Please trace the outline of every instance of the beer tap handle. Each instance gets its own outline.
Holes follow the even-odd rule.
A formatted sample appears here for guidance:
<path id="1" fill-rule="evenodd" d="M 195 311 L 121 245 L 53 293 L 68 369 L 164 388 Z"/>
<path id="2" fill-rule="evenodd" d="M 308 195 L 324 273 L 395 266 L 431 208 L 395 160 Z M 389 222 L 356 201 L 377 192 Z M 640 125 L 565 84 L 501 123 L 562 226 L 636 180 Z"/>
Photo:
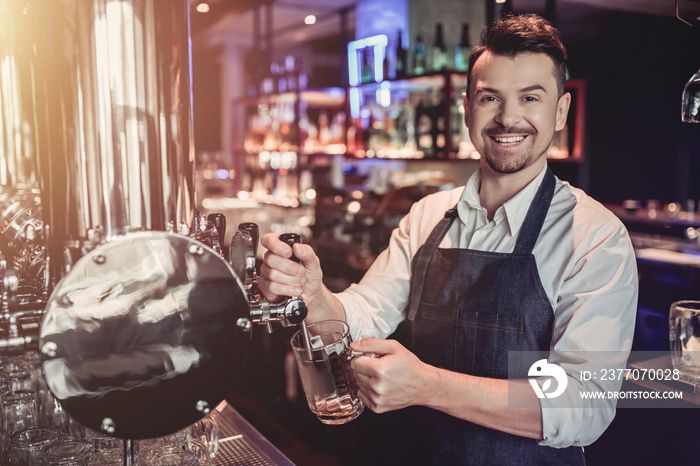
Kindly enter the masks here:
<path id="1" fill-rule="evenodd" d="M 245 231 L 238 230 L 231 240 L 231 244 L 229 250 L 229 263 L 244 286 L 248 287 L 254 283 L 256 277 L 255 268 L 255 257 L 253 253 L 254 247 L 252 239 L 249 233 Z"/>
<path id="2" fill-rule="evenodd" d="M 252 222 L 244 222 L 239 224 L 238 229 L 240 231 L 244 231 L 248 232 L 252 239 L 253 247 L 253 256 L 257 258 L 257 252 L 259 241 L 259 228 L 257 224 Z"/>
<path id="3" fill-rule="evenodd" d="M 303 328 L 305 337 L 307 334 L 305 323 L 305 318 L 309 310 L 301 297 L 296 296 L 288 299 L 285 314 L 286 320 L 283 320 L 283 325 L 287 324 L 301 324 Z M 293 248 L 293 244 L 302 242 L 299 234 L 295 233 L 285 233 L 280 235 L 280 240 L 286 243 Z M 300 262 L 293 252 L 291 259 L 296 262 Z"/>
<path id="4" fill-rule="evenodd" d="M 248 266 L 245 270 L 246 275 L 250 276 L 251 270 L 251 257 L 253 277 L 252 281 L 246 281 L 250 310 L 250 319 L 244 319 L 241 325 L 242 328 L 249 329 L 248 322 L 262 324 L 268 333 L 272 332 L 271 322 L 276 321 L 285 326 L 302 324 L 307 314 L 307 307 L 301 297 L 280 297 L 274 302 L 268 302 L 257 286 L 257 277 L 254 259 L 259 233 L 257 224 L 251 223 L 242 223 L 233 238 L 230 253 L 230 262 L 237 274 L 243 268 L 242 264 L 247 259 Z M 291 245 L 300 241 L 300 235 L 287 233 L 279 236 L 282 240 Z M 297 257 L 291 259 L 298 261 Z"/>
<path id="5" fill-rule="evenodd" d="M 296 233 L 284 233 L 279 236 L 280 240 L 288 244 L 293 250 L 293 244 L 302 242 L 301 241 L 300 235 Z M 290 259 L 298 263 L 299 259 L 293 254 Z"/>
<path id="6" fill-rule="evenodd" d="M 226 218 L 224 214 L 220 213 L 212 213 L 207 216 L 207 220 L 212 223 L 215 227 L 222 242 L 224 240 L 226 231 Z"/>

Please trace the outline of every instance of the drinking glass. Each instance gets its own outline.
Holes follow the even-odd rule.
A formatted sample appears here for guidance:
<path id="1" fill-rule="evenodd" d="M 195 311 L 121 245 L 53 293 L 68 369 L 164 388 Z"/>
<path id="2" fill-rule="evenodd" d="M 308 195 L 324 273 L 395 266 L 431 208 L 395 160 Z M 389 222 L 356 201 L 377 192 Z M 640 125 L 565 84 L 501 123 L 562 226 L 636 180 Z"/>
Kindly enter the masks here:
<path id="1" fill-rule="evenodd" d="M 196 465 L 207 466 L 211 464 L 209 453 L 206 447 L 199 441 L 191 437 L 189 431 L 189 427 L 173 434 L 159 438 L 142 440 L 138 442 L 138 464 L 149 465 Z"/>
<path id="2" fill-rule="evenodd" d="M 92 446 L 95 451 L 114 450 L 123 451 L 123 442 L 121 439 L 88 429 L 86 429 L 86 438 L 91 442 Z"/>
<path id="3" fill-rule="evenodd" d="M 90 459 L 88 464 L 91 466 L 122 466 L 124 463 L 123 454 L 123 450 L 111 449 L 106 449 L 108 450 L 96 451 Z"/>
<path id="4" fill-rule="evenodd" d="M 77 438 L 88 438 L 87 433 L 87 429 L 79 422 L 74 419 L 65 411 L 60 403 L 51 393 L 48 389 L 46 391 L 38 392 L 39 402 L 39 415 L 41 424 L 52 425 L 58 428 L 62 436 Z"/>
<path id="5" fill-rule="evenodd" d="M 16 432 L 10 436 L 9 445 L 7 456 L 7 463 L 11 466 L 34 466 L 39 465 L 43 455 L 43 450 L 50 445 L 58 440 L 59 436 L 59 432 L 56 428 L 49 426 L 43 426 L 39 427 L 34 427 Z"/>
<path id="6" fill-rule="evenodd" d="M 181 450 L 179 451 L 172 451 L 160 452 L 147 462 L 146 465 L 151 466 L 198 466 L 199 462 L 196 454 L 188 451 Z"/>
<path id="7" fill-rule="evenodd" d="M 23 357 L 17 356 L 13 356 L 5 359 L 3 366 L 3 373 L 5 380 L 8 382 L 10 391 L 34 390 L 32 379 L 32 371 L 30 365 Z"/>
<path id="8" fill-rule="evenodd" d="M 38 425 L 38 412 L 35 399 L 35 392 L 28 390 L 22 390 L 20 391 L 11 391 L 4 394 L 2 398 L 4 429 L 5 435 L 9 437 L 14 433 Z"/>
<path id="9" fill-rule="evenodd" d="M 208 414 L 199 421 L 191 425 L 188 431 L 189 437 L 196 441 L 200 442 L 207 450 L 211 459 L 215 457 L 219 447 L 219 429 L 216 421 L 211 414 Z"/>
<path id="10" fill-rule="evenodd" d="M 673 367 L 679 371 L 682 375 L 696 379 L 700 379 L 700 301 L 695 301 L 688 300 L 675 302 L 671 305 L 669 321 L 669 333 L 671 354 Z"/>
<path id="11" fill-rule="evenodd" d="M 88 466 L 90 458 L 93 453 L 92 445 L 89 441 L 85 440 L 69 438 L 62 438 L 57 441 L 44 448 L 41 465 L 44 466 Z"/>
<path id="12" fill-rule="evenodd" d="M 365 407 L 357 395 L 358 385 L 350 363 L 353 357 L 364 355 L 374 357 L 374 355 L 355 352 L 348 347 L 352 341 L 348 326 L 345 322 L 337 320 L 327 320 L 308 324 L 308 343 L 303 328 L 293 335 L 291 343 L 302 383 L 310 410 L 325 424 L 343 424 L 357 418 Z"/>

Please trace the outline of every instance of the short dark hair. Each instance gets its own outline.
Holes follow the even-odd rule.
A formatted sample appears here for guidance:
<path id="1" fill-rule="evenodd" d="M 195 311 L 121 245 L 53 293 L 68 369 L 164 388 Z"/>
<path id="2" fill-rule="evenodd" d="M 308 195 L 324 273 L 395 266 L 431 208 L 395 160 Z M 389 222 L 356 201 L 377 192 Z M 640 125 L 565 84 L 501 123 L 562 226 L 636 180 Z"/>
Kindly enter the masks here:
<path id="1" fill-rule="evenodd" d="M 554 73 L 560 97 L 565 91 L 567 51 L 561 41 L 559 31 L 550 23 L 538 15 L 532 14 L 516 15 L 510 15 L 495 21 L 482 32 L 480 44 L 472 50 L 469 60 L 468 85 L 467 90 L 469 91 L 472 78 L 472 69 L 477 60 L 485 51 L 489 51 L 496 55 L 505 56 L 511 58 L 523 53 L 543 53 L 549 56 L 554 64 Z"/>

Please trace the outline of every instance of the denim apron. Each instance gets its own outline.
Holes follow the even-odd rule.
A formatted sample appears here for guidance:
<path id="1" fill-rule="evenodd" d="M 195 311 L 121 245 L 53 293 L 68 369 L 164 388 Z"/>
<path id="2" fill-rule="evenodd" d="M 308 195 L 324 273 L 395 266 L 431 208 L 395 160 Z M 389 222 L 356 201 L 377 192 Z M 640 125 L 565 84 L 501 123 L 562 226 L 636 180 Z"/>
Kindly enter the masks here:
<path id="1" fill-rule="evenodd" d="M 462 249 L 439 249 L 439 245 L 457 215 L 456 208 L 448 210 L 413 259 L 410 304 L 408 317 L 411 322 L 412 351 L 424 362 L 447 370 L 481 377 L 508 378 L 508 351 L 549 351 L 553 321 L 553 310 L 542 286 L 532 250 L 538 237 L 554 193 L 555 176 L 548 170 L 529 208 L 512 254 Z M 421 408 L 413 412 L 421 428 L 422 448 L 426 448 L 432 464 L 452 465 L 465 464 L 519 464 L 536 465 L 555 464 L 570 465 L 585 464 L 582 448 L 574 447 L 559 449 L 538 445 L 537 441 L 487 428 L 448 415 L 440 411 Z"/>

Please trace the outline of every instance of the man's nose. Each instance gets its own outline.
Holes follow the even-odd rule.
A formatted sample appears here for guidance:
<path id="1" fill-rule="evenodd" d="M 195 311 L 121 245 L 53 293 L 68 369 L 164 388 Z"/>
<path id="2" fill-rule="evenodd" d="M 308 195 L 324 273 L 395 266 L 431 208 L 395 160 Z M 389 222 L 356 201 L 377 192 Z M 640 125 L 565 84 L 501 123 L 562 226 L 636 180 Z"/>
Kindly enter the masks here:
<path id="1" fill-rule="evenodd" d="M 499 108 L 499 111 L 495 119 L 497 122 L 505 127 L 511 127 L 520 121 L 522 117 L 521 110 L 520 106 L 516 103 L 511 101 L 504 101 Z"/>

